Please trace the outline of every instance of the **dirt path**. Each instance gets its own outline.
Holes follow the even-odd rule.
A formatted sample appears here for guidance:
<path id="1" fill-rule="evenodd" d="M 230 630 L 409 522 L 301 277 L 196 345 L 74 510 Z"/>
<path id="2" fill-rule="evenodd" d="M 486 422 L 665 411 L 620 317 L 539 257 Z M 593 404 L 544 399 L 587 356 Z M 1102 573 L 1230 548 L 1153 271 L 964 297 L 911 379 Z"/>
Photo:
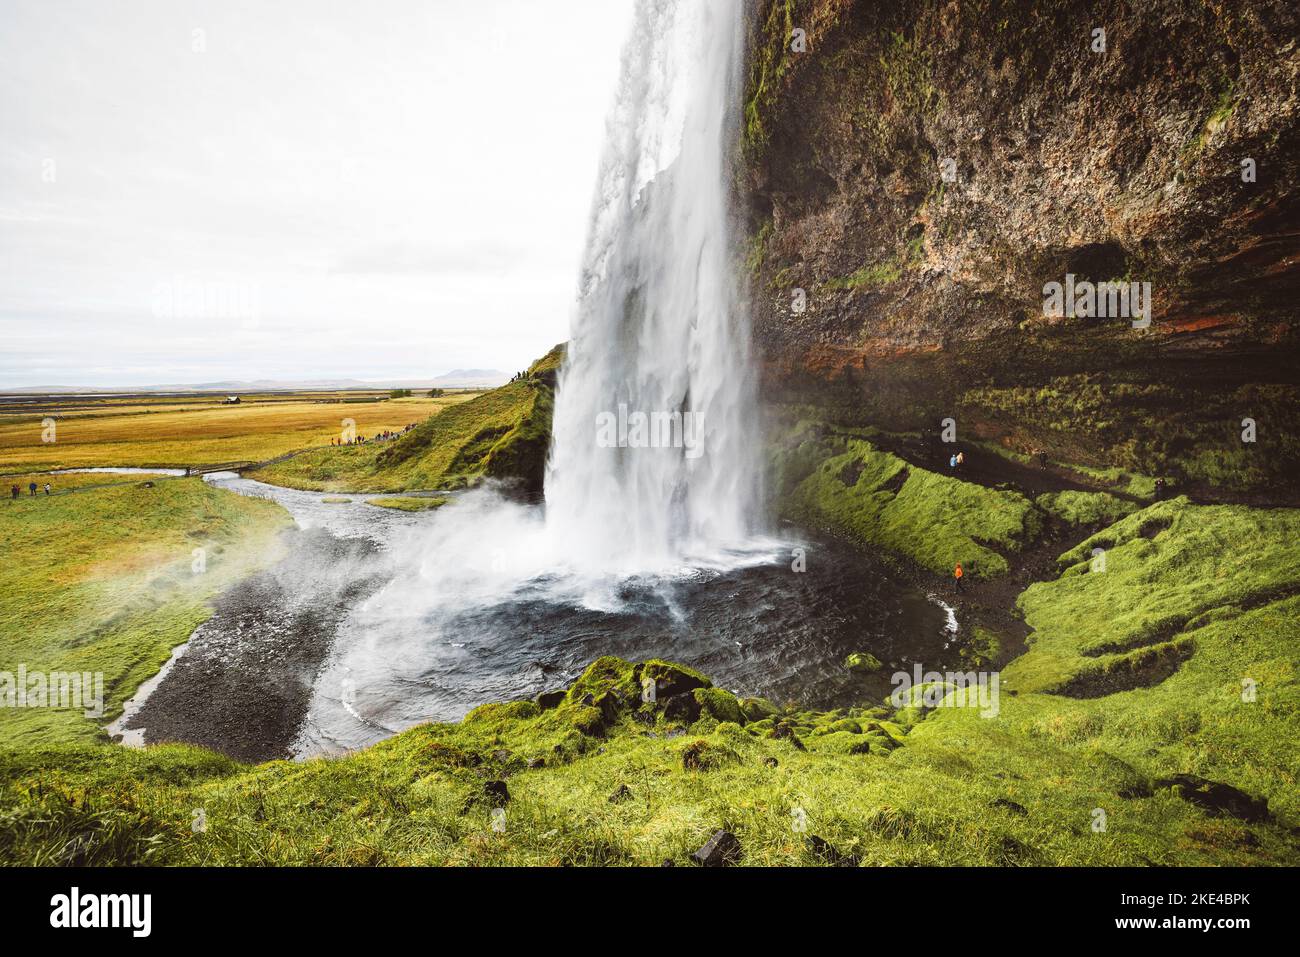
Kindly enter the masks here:
<path id="1" fill-rule="evenodd" d="M 919 588 L 932 592 L 956 607 L 963 635 L 969 639 L 975 625 L 997 633 L 1003 640 L 998 666 L 1025 652 L 1029 629 L 1016 607 L 1017 597 L 1034 582 L 1054 579 L 1058 576 L 1057 557 L 1093 533 L 1096 529 L 1074 527 L 1048 514 L 1042 532 L 1034 544 L 1020 552 L 1000 550 L 1010 569 L 1007 574 L 988 580 L 964 579 L 960 592 L 952 575 L 939 575 L 901 556 L 892 556 L 900 574 Z M 985 487 L 1017 491 L 1032 499 L 1043 493 L 1068 491 L 1103 492 L 1128 500 L 1148 504 L 1137 497 L 1093 482 L 1051 462 L 1045 467 L 1020 463 L 986 449 L 944 443 L 936 439 L 891 435 L 871 437 L 872 444 L 903 459 L 907 464 Z M 959 448 L 964 454 L 964 463 L 954 468 L 948 462 Z"/>

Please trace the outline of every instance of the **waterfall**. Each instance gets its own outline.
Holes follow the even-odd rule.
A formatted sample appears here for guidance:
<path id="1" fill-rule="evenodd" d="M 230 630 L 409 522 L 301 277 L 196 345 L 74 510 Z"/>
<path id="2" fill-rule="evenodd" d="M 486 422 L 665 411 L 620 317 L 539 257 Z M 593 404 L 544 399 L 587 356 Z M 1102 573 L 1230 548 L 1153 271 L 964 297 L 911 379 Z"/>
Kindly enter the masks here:
<path id="1" fill-rule="evenodd" d="M 742 0 L 639 0 L 608 127 L 568 355 L 559 381 L 545 488 L 547 534 L 573 564 L 617 576 L 659 572 L 744 547 L 757 515 L 759 458 L 755 384 L 751 370 L 748 323 L 729 228 L 729 156 L 738 136 L 742 50 Z"/>

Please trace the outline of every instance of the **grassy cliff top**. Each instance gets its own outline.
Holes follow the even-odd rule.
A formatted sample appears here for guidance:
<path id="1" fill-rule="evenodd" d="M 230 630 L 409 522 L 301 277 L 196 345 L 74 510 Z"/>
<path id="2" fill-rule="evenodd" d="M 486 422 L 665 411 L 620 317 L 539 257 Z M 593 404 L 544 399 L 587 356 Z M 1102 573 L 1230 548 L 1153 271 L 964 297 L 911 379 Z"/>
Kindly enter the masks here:
<path id="1" fill-rule="evenodd" d="M 529 492 L 540 490 L 549 440 L 556 374 L 565 350 L 561 344 L 530 366 L 524 377 L 459 404 L 449 406 L 418 424 L 414 430 L 386 443 L 314 449 L 248 473 L 249 477 L 268 483 L 315 491 L 348 492 L 385 492 L 459 488 L 485 477 L 518 480 Z"/>

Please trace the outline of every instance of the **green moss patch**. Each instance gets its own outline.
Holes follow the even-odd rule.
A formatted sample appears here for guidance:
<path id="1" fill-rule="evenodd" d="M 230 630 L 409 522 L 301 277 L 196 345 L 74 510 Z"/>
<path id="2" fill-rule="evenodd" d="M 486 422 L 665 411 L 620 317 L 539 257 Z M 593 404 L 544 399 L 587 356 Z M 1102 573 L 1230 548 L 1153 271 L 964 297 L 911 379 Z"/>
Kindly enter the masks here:
<path id="1" fill-rule="evenodd" d="M 857 540 L 903 554 L 936 573 L 951 574 L 956 563 L 961 562 L 967 574 L 981 579 L 1003 575 L 1010 569 L 1005 555 L 1017 553 L 1033 542 L 1041 529 L 1042 517 L 1032 501 L 1018 492 L 988 489 L 910 465 L 894 455 L 879 450 L 865 440 L 847 440 L 843 452 L 825 459 L 792 491 L 785 505 L 789 516 L 817 527 L 830 527 Z"/>
<path id="2" fill-rule="evenodd" d="M 426 511 L 436 509 L 446 504 L 450 499 L 445 496 L 422 496 L 418 497 L 398 497 L 372 498 L 367 500 L 367 504 L 380 507 L 412 512 Z"/>

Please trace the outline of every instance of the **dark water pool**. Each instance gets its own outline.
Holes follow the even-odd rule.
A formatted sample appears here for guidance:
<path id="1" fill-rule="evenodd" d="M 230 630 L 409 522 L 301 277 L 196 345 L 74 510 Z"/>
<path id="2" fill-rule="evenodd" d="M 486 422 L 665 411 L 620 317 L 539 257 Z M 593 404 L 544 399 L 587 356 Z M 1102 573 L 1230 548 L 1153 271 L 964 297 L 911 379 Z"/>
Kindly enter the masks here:
<path id="1" fill-rule="evenodd" d="M 220 717 L 224 728 L 244 709 L 263 726 L 221 732 L 239 740 L 240 757 L 307 756 L 361 748 L 422 721 L 458 719 L 478 704 L 525 697 L 567 685 L 594 659 L 607 653 L 633 660 L 660 657 L 692 665 L 735 693 L 825 708 L 882 699 L 889 691 L 889 674 L 919 661 L 928 667 L 947 664 L 959 625 L 947 606 L 891 575 L 880 561 L 839 544 L 805 540 L 769 541 L 763 554 L 728 570 L 701 568 L 621 583 L 597 610 L 543 574 L 494 598 L 480 594 L 466 599 L 463 584 L 476 579 L 420 567 L 426 551 L 467 549 L 464 540 L 417 537 L 451 514 L 393 512 L 356 497 L 350 502 L 322 503 L 328 496 L 280 489 L 231 476 L 217 476 L 213 484 L 281 501 L 309 533 L 282 567 L 218 602 L 218 614 L 201 628 L 180 663 L 161 683 L 151 719 L 149 701 L 137 717 L 140 725 L 162 729 L 153 739 L 197 740 L 214 747 L 214 719 L 183 684 L 227 674 L 257 700 L 259 679 L 278 697 L 275 709 L 226 708 Z M 869 651 L 887 665 L 880 674 L 863 678 L 846 671 L 842 661 L 852 651 Z M 294 668 L 267 679 L 268 650 L 295 641 Z M 285 680 L 303 683 L 297 694 L 285 694 Z M 187 701 L 185 708 L 161 710 L 161 702 Z M 473 561 L 443 557 L 454 570 Z M 262 753 L 249 744 L 265 738 Z M 471 541 L 478 525 L 466 523 Z"/>

